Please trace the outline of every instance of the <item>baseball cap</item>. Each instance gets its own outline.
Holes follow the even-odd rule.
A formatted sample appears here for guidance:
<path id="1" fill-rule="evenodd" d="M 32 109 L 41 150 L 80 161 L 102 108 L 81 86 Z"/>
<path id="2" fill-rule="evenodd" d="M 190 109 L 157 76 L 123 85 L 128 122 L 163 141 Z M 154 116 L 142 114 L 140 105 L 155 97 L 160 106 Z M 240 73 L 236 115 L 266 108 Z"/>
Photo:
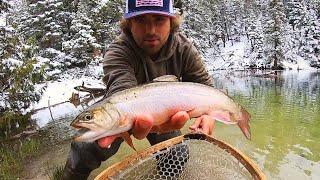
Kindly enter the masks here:
<path id="1" fill-rule="evenodd" d="M 173 0 L 126 0 L 126 10 L 124 18 L 131 18 L 139 15 L 146 14 L 150 13 L 159 14 L 171 17 L 175 17 L 175 14 L 173 8 Z"/>

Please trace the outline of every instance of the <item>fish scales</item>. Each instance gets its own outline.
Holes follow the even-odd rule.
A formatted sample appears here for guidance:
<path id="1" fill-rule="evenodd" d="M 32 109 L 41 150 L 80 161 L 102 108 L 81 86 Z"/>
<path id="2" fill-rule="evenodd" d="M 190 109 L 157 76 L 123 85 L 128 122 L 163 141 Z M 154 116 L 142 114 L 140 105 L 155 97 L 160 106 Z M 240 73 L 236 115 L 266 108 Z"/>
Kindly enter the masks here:
<path id="1" fill-rule="evenodd" d="M 140 91 L 137 87 L 137 89 L 132 90 L 131 95 L 127 96 L 122 96 L 122 93 L 120 98 L 115 98 L 119 96 L 114 96 L 113 99 L 109 99 L 110 103 L 111 103 L 123 114 L 127 114 L 131 117 L 138 116 L 136 115 L 150 113 L 148 114 L 154 115 L 155 120 L 155 125 L 160 124 L 164 121 L 176 113 L 174 111 L 169 114 L 162 113 L 164 111 L 174 109 L 177 111 L 186 110 L 186 111 L 191 110 L 199 106 L 203 106 L 209 103 L 213 104 L 218 102 L 215 102 L 215 97 L 209 98 L 208 94 L 212 94 L 212 89 L 207 88 L 204 92 L 196 88 L 192 88 L 188 89 L 188 84 L 175 83 L 169 82 L 171 83 L 157 83 L 157 85 L 149 88 L 147 87 Z M 160 111 L 161 117 L 158 116 Z M 152 84 L 149 85 L 152 86 Z M 197 116 L 197 114 L 194 115 Z"/>

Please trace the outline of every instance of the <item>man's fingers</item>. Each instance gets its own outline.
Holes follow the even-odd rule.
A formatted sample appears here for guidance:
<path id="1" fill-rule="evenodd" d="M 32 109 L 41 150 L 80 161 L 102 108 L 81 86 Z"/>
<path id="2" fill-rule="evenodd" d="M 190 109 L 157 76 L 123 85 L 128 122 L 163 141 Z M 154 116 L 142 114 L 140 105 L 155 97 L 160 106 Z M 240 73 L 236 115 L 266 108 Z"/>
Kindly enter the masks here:
<path id="1" fill-rule="evenodd" d="M 132 128 L 132 134 L 133 134 L 135 138 L 140 139 L 138 140 L 145 138 L 147 136 L 151 129 L 153 124 L 153 119 L 151 115 L 145 115 L 141 116 L 138 116 L 136 119 L 134 124 Z"/>
<path id="2" fill-rule="evenodd" d="M 174 116 L 173 115 L 171 119 L 172 123 L 175 126 L 172 128 L 177 129 L 181 129 L 184 125 L 190 118 L 188 113 L 185 111 L 179 111 L 181 112 L 177 112 Z"/>
<path id="3" fill-rule="evenodd" d="M 200 125 L 202 121 L 202 117 L 198 117 L 200 118 L 196 118 L 195 123 L 194 121 L 193 125 L 189 126 L 190 131 L 191 130 L 194 130 L 200 127 Z"/>
<path id="4" fill-rule="evenodd" d="M 145 116 L 140 116 L 136 118 L 135 122 L 132 128 L 132 132 L 135 138 L 140 139 L 142 139 L 146 137 L 152 127 L 153 123 L 153 119 L 151 115 L 143 115 Z M 103 148 L 107 148 L 117 137 L 121 137 L 120 133 L 116 135 L 110 136 L 99 139 L 98 142 L 99 146 Z"/>
<path id="5" fill-rule="evenodd" d="M 110 136 L 99 139 L 98 140 L 98 145 L 103 148 L 107 148 L 110 144 L 111 145 L 114 140 L 118 137 L 120 137 L 120 135 L 118 134 L 116 135 Z"/>
<path id="6" fill-rule="evenodd" d="M 207 115 L 204 115 L 200 117 L 195 120 L 194 124 L 189 127 L 189 129 L 194 130 L 197 128 L 201 128 L 201 129 L 203 133 L 211 135 L 212 134 L 215 123 L 215 120 L 211 117 Z"/>
<path id="7" fill-rule="evenodd" d="M 180 111 L 171 117 L 171 119 L 162 124 L 153 126 L 151 130 L 151 132 L 155 133 L 155 132 L 159 133 L 163 133 L 173 131 L 179 129 L 181 129 L 184 125 L 189 119 L 189 116 L 187 112 L 185 111 Z"/>
<path id="8" fill-rule="evenodd" d="M 202 119 L 201 128 L 203 133 L 211 135 L 212 134 L 213 124 L 214 121 L 210 118 L 212 117 L 207 116 L 203 116 Z"/>

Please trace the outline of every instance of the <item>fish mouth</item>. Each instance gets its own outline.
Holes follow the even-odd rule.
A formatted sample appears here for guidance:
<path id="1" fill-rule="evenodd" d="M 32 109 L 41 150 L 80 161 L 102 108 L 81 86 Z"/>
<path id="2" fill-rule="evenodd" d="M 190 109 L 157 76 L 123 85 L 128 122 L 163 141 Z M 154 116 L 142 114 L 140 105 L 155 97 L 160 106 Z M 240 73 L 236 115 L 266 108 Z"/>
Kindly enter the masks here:
<path id="1" fill-rule="evenodd" d="M 103 136 L 102 136 L 104 132 L 102 131 L 97 131 L 87 128 L 82 127 L 81 129 L 77 130 L 73 137 L 73 140 L 79 142 L 92 142 L 102 137 L 105 137 Z"/>
<path id="2" fill-rule="evenodd" d="M 73 139 L 77 139 L 78 138 L 84 134 L 92 130 L 88 129 L 89 128 L 82 128 L 78 130 L 76 130 L 78 131 L 74 134 Z"/>

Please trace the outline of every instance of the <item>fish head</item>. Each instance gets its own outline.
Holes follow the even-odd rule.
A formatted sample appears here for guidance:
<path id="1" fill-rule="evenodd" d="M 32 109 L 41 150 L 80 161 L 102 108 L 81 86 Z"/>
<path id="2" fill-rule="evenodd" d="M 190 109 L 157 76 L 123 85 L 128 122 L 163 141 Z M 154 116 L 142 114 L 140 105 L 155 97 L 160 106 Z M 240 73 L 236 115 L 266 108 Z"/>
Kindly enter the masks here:
<path id="1" fill-rule="evenodd" d="M 80 129 L 79 130 L 74 137 L 74 140 L 77 141 L 87 142 L 91 142 L 102 137 L 99 137 L 109 131 L 119 123 L 119 121 L 117 117 L 112 117 L 112 114 L 108 113 L 108 111 L 103 107 L 91 107 L 81 113 L 72 121 L 71 126 L 75 128 Z"/>

